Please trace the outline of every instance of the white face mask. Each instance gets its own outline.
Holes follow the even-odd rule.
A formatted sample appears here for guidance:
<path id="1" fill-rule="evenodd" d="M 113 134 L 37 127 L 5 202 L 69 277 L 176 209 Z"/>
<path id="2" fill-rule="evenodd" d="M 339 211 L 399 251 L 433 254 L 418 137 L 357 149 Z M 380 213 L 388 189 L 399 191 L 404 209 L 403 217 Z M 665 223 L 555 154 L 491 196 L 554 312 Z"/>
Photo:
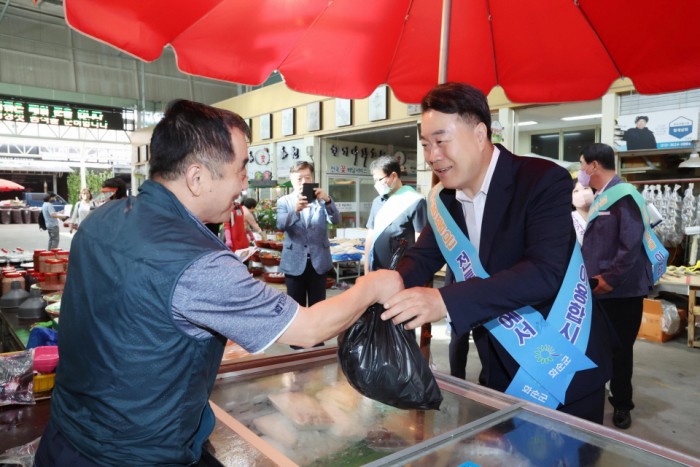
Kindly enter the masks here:
<path id="1" fill-rule="evenodd" d="M 375 190 L 377 191 L 380 196 L 383 196 L 388 194 L 391 190 L 392 189 L 381 181 L 377 181 L 374 185 Z"/>
<path id="2" fill-rule="evenodd" d="M 592 204 L 594 197 L 592 190 L 589 188 L 585 188 L 583 189 L 579 189 L 572 194 L 572 204 L 577 208 L 582 209 L 580 208 L 587 209 Z"/>

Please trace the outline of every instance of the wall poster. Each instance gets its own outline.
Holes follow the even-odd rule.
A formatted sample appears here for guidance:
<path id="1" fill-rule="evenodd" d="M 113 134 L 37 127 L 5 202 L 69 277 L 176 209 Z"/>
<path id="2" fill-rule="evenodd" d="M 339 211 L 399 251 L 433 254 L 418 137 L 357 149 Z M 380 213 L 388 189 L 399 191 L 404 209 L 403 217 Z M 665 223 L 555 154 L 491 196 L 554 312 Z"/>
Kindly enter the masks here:
<path id="1" fill-rule="evenodd" d="M 407 114 L 410 115 L 416 115 L 421 114 L 421 105 L 419 104 L 408 104 L 407 107 Z"/>
<path id="2" fill-rule="evenodd" d="M 615 150 L 620 151 L 655 149 L 672 149 L 693 147 L 694 141 L 698 139 L 698 124 L 699 108 L 683 108 L 674 110 L 651 112 L 639 112 L 628 115 L 619 115 L 618 121 L 619 132 L 615 139 Z"/>
<path id="3" fill-rule="evenodd" d="M 282 110 L 282 136 L 289 136 L 294 134 L 295 122 L 295 111 L 296 110 L 293 108 Z"/>
<path id="4" fill-rule="evenodd" d="M 369 114 L 368 117 L 369 121 L 374 121 L 385 120 L 387 117 L 387 87 L 383 85 L 380 86 L 369 96 L 368 101 L 369 108 L 368 109 Z"/>
<path id="5" fill-rule="evenodd" d="M 274 186 L 275 182 L 273 179 L 273 167 L 271 155 L 270 144 L 262 145 L 250 146 L 248 154 L 247 174 L 250 186 Z"/>
<path id="6" fill-rule="evenodd" d="M 321 129 L 321 106 L 320 102 L 314 102 L 307 105 L 307 131 L 317 131 Z"/>
<path id="7" fill-rule="evenodd" d="M 302 161 L 307 161 L 313 163 L 313 161 L 307 153 L 304 139 L 296 139 L 277 143 L 276 148 L 277 179 L 288 179 L 290 169 L 295 162 Z M 316 178 L 319 178 L 318 167 L 315 166 L 316 174 Z"/>
<path id="8" fill-rule="evenodd" d="M 338 127 L 347 126 L 352 124 L 351 99 L 345 99 L 337 98 L 335 102 L 336 104 L 336 126 Z"/>
<path id="9" fill-rule="evenodd" d="M 265 114 L 260 116 L 260 139 L 270 139 L 272 135 L 271 134 L 271 114 Z"/>

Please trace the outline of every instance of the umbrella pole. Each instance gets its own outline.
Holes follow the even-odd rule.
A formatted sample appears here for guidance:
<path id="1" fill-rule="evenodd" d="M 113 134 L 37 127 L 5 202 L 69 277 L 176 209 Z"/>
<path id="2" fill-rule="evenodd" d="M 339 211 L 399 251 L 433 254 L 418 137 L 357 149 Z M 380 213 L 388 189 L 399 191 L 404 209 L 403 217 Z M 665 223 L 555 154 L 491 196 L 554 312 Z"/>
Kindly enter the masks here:
<path id="1" fill-rule="evenodd" d="M 449 39 L 450 27 L 451 5 L 451 0 L 443 0 L 442 11 L 442 16 L 441 39 L 440 44 L 439 67 L 438 84 L 446 83 L 447 78 L 447 62 L 449 54 Z"/>
<path id="2" fill-rule="evenodd" d="M 451 13 L 451 0 L 443 0 L 442 6 L 441 33 L 440 48 L 439 57 L 438 84 L 445 83 L 447 78 L 447 62 L 449 50 L 450 17 Z M 432 329 L 431 323 L 427 323 L 421 326 L 420 342 L 419 347 L 426 361 L 430 362 L 430 350 L 432 335 L 431 331 Z M 435 176 L 433 175 L 432 185 L 434 186 L 437 182 Z M 432 281 L 427 285 L 432 286 Z"/>

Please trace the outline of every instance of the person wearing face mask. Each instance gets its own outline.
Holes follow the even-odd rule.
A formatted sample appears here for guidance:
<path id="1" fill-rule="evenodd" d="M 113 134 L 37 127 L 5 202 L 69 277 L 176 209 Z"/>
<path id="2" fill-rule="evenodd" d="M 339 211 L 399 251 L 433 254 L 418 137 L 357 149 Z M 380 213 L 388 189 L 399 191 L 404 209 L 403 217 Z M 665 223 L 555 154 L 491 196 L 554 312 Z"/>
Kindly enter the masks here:
<path id="1" fill-rule="evenodd" d="M 401 180 L 401 168 L 399 162 L 391 156 L 383 156 L 370 163 L 370 171 L 375 182 L 374 187 L 378 195 L 373 201 L 367 224 L 367 237 L 365 242 L 364 269 L 365 273 L 375 270 L 388 268 L 393 254 L 401 239 L 406 240 L 409 249 L 414 243 L 427 221 L 425 199 L 411 187 L 403 184 Z"/>
<path id="2" fill-rule="evenodd" d="M 83 220 L 84 220 L 95 207 L 95 204 L 92 200 L 92 195 L 89 189 L 86 187 L 80 190 L 80 201 L 74 206 L 72 215 L 69 221 L 70 227 L 70 233 L 78 229 Z"/>
<path id="3" fill-rule="evenodd" d="M 125 198 L 127 195 L 127 187 L 126 183 L 123 179 L 116 177 L 105 180 L 102 185 L 102 193 L 110 195 L 109 200 L 116 200 Z"/>
<path id="4" fill-rule="evenodd" d="M 591 188 L 583 186 L 578 180 L 575 180 L 572 195 L 572 203 L 575 209 L 571 213 L 574 226 L 578 242 L 580 246 L 582 243 L 588 220 L 588 210 L 593 201 L 594 196 Z"/>
<path id="5" fill-rule="evenodd" d="M 626 430 L 631 424 L 630 411 L 635 407 L 632 396 L 633 347 L 641 324 L 643 309 L 643 300 L 665 269 L 668 254 L 649 225 L 649 217 L 644 200 L 633 185 L 624 182 L 615 172 L 614 150 L 606 144 L 597 143 L 584 148 L 580 158 L 581 168 L 578 175 L 579 184 L 598 190 L 596 196 L 590 208 L 588 222 L 582 245 L 582 252 L 585 265 L 592 282 L 598 281 L 592 292 L 598 299 L 618 337 L 619 345 L 613 352 L 613 371 L 610 387 L 611 396 L 609 400 L 614 409 L 612 421 L 615 426 Z"/>

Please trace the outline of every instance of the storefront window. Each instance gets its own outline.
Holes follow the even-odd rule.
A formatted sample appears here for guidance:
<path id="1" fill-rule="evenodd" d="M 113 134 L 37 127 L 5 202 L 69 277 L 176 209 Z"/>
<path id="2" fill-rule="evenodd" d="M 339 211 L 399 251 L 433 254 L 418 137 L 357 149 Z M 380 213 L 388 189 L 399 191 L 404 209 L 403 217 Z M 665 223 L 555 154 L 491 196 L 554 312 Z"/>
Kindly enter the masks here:
<path id="1" fill-rule="evenodd" d="M 531 135 L 531 152 L 535 154 L 550 157 L 555 159 L 559 159 L 559 132 L 555 133 Z"/>
<path id="2" fill-rule="evenodd" d="M 562 130 L 555 133 L 535 134 L 531 135 L 530 139 L 531 147 L 531 152 L 540 155 L 570 162 L 577 162 L 583 148 L 596 141 L 596 129 L 579 129 L 577 130 Z"/>
<path id="3" fill-rule="evenodd" d="M 357 226 L 357 213 L 358 209 L 357 192 L 358 177 L 328 177 L 328 193 L 333 199 L 341 214 L 341 222 L 335 227 L 340 228 L 352 228 Z"/>
<path id="4" fill-rule="evenodd" d="M 595 143 L 595 129 L 584 129 L 586 130 L 568 131 L 563 133 L 564 139 L 564 160 L 571 162 L 578 162 L 581 153 L 584 148 L 589 145 Z"/>
<path id="5" fill-rule="evenodd" d="M 376 194 L 373 187 L 373 179 L 369 177 L 357 176 L 359 177 L 342 177 L 328 176 L 328 193 L 333 199 L 341 214 L 341 221 L 337 228 L 365 228 L 371 207 L 372 201 Z"/>

